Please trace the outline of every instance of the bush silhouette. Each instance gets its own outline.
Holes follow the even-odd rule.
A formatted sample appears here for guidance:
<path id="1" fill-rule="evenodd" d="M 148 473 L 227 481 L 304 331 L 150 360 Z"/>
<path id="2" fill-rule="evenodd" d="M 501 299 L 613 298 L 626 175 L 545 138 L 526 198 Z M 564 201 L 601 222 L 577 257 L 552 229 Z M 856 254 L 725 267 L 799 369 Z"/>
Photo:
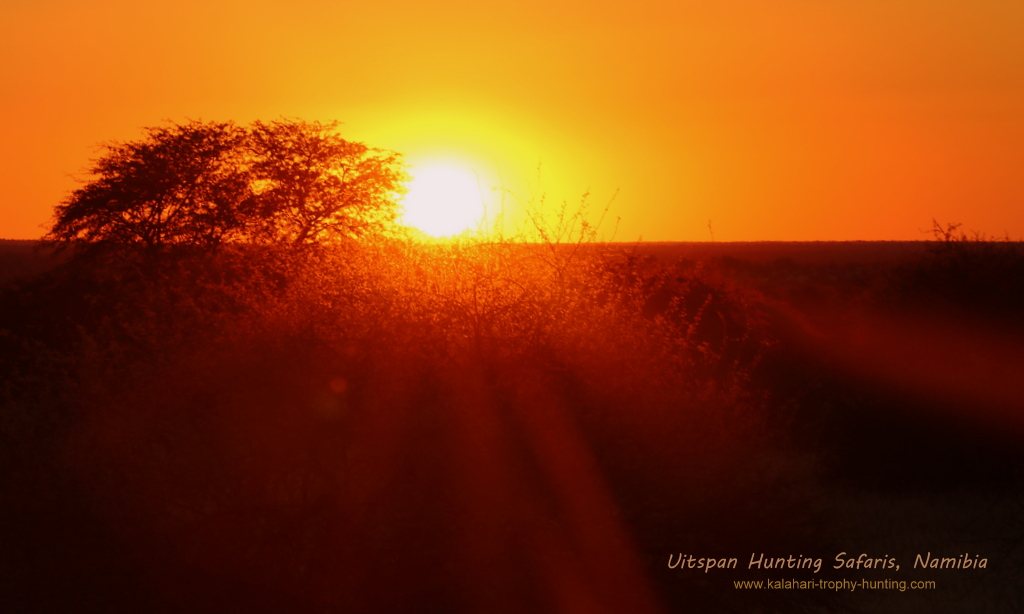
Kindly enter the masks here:
<path id="1" fill-rule="evenodd" d="M 396 215 L 396 200 L 404 188 L 405 176 L 399 155 L 345 140 L 336 132 L 337 123 L 324 124 L 282 119 L 241 128 L 229 122 L 193 122 L 146 129 L 146 137 L 137 141 L 111 144 L 89 170 L 92 178 L 56 208 L 54 224 L 47 237 L 50 241 L 122 248 L 149 253 L 175 246 L 212 250 L 229 243 L 266 244 L 305 244 L 335 241 L 379 230 Z"/>
<path id="2" fill-rule="evenodd" d="M 1024 318 L 1017 307 L 1024 298 L 1024 243 L 1006 238 L 997 240 L 979 233 L 967 234 L 959 224 L 942 225 L 933 220 L 933 240 L 924 256 L 901 266 L 894 272 L 883 302 L 898 307 L 915 309 L 944 310 L 954 315 L 987 318 L 1024 330 Z"/>

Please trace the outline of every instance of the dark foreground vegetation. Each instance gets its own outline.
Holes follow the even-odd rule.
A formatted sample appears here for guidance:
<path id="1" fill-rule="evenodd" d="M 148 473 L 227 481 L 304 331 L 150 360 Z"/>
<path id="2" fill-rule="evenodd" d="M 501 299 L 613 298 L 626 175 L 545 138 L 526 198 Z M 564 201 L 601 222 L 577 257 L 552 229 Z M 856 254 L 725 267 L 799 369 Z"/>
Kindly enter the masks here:
<path id="1" fill-rule="evenodd" d="M 696 247 L 475 243 L 424 245 L 396 239 L 373 239 L 334 247 L 233 244 L 213 252 L 184 245 L 152 249 L 140 260 L 1 245 L 0 338 L 0 603 L 11 612 L 618 612 L 1020 611 L 1024 512 L 1021 508 L 1024 356 L 1024 254 L 1019 243 L 972 240 L 947 227 L 932 242 L 883 259 L 806 257 L 800 251 L 696 253 Z M 937 591 L 736 591 L 733 580 L 789 579 L 936 580 Z M 771 573 L 746 569 L 752 554 L 822 558 L 821 572 Z M 986 569 L 926 571 L 911 569 L 916 554 L 985 556 Z M 839 552 L 898 558 L 900 572 L 832 570 Z M 672 570 L 666 563 L 678 554 L 739 559 L 737 570 Z"/>

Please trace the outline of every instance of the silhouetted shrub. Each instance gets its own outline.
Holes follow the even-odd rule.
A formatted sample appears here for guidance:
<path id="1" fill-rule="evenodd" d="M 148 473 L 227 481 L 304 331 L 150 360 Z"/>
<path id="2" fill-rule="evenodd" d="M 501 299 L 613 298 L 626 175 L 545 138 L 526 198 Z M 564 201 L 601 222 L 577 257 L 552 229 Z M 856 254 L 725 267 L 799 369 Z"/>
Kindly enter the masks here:
<path id="1" fill-rule="evenodd" d="M 950 224 L 945 227 L 934 221 L 933 233 L 935 240 L 922 258 L 899 267 L 895 272 L 884 302 L 897 307 L 947 311 L 951 314 L 979 318 L 993 318 L 1024 329 L 1024 316 L 1018 307 L 1024 300 L 1024 244 L 1008 239 L 996 240 L 978 233 L 969 236 L 956 224 Z"/>

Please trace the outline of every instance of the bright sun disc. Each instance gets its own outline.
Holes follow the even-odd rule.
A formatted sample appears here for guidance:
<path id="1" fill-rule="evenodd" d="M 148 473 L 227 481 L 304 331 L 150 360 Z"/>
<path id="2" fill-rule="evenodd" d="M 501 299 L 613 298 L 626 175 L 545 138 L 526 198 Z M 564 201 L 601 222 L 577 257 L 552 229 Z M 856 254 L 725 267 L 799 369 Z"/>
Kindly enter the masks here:
<path id="1" fill-rule="evenodd" d="M 409 184 L 408 192 L 403 199 L 404 213 L 400 220 L 402 224 L 415 228 L 434 237 L 452 236 L 478 227 L 485 214 L 482 193 L 476 176 L 465 169 L 452 164 L 432 164 L 411 169 L 412 179 Z"/>

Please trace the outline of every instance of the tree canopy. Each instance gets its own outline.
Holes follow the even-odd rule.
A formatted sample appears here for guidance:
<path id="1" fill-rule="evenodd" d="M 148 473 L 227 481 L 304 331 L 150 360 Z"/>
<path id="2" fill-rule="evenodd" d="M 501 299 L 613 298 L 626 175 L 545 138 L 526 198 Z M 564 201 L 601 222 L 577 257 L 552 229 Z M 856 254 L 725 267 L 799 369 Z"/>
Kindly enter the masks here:
<path id="1" fill-rule="evenodd" d="M 345 140 L 337 132 L 337 122 L 326 123 L 282 120 L 239 127 L 230 122 L 189 122 L 145 129 L 145 139 L 110 144 L 89 170 L 91 177 L 56 208 L 54 221 L 47 238 L 59 242 L 120 245 L 149 249 L 178 245 L 212 248 L 231 242 L 306 245 L 356 237 L 379 230 L 397 215 L 397 202 L 407 178 L 399 155 Z"/>

